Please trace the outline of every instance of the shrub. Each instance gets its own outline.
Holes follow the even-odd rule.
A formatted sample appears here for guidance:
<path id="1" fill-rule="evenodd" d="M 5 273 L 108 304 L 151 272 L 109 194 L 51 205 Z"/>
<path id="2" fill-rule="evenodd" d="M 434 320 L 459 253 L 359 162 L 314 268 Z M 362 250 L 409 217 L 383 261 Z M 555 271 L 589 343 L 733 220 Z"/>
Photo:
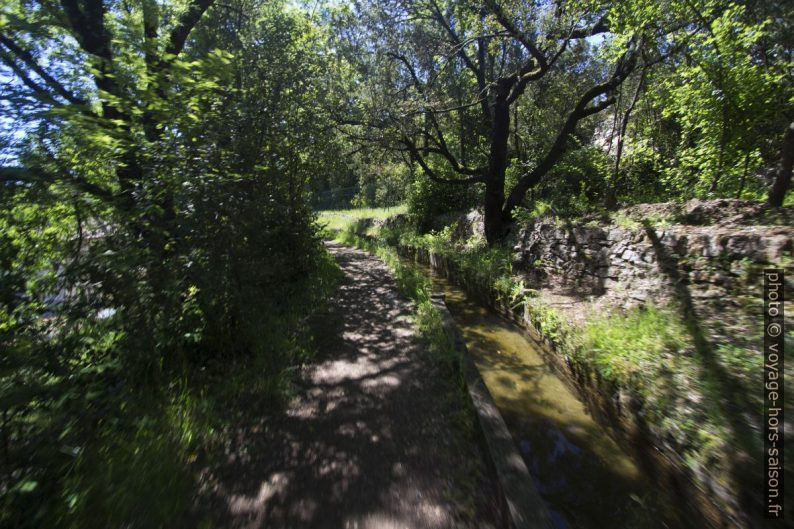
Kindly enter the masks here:
<path id="1" fill-rule="evenodd" d="M 407 205 L 409 218 L 418 228 L 422 233 L 430 230 L 434 225 L 435 218 L 440 215 L 472 209 L 479 201 L 478 196 L 480 191 L 476 186 L 438 183 L 431 180 L 424 175 L 418 174 L 414 179 L 408 191 L 407 198 Z"/>

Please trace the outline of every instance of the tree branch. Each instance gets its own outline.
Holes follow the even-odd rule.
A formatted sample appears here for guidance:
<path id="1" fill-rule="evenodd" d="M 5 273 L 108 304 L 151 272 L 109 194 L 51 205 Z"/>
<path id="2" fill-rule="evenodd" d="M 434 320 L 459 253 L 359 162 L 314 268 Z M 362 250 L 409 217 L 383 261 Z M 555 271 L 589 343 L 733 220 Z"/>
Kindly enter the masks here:
<path id="1" fill-rule="evenodd" d="M 610 30 L 605 14 L 591 27 L 587 28 L 574 28 L 569 34 L 566 40 L 587 38 L 595 35 L 609 32 Z"/>
<path id="2" fill-rule="evenodd" d="M 79 190 L 90 194 L 107 202 L 111 202 L 116 200 L 116 196 L 109 190 L 80 178 L 71 175 L 61 174 L 56 175 L 36 168 L 10 167 L 0 167 L 0 181 L 5 182 L 20 182 L 18 181 L 52 183 L 56 181 L 61 181 L 74 186 Z"/>
<path id="3" fill-rule="evenodd" d="M 432 12 L 433 18 L 438 22 L 447 33 L 455 45 L 458 49 L 458 53 L 465 64 L 475 75 L 478 80 L 483 77 L 483 73 L 474 63 L 465 51 L 464 43 L 462 42 L 460 38 L 446 19 L 435 1 L 431 0 L 431 3 L 433 7 Z"/>
<path id="4" fill-rule="evenodd" d="M 147 69 L 150 73 L 154 72 L 158 67 L 157 46 L 159 19 L 159 8 L 156 1 L 152 0 L 144 0 L 142 3 L 144 35 L 144 50 Z"/>
<path id="5" fill-rule="evenodd" d="M 403 55 L 397 53 L 391 52 L 385 53 L 390 57 L 401 62 L 405 65 L 411 76 L 414 85 L 419 93 L 424 93 L 424 88 L 415 70 L 407 58 Z"/>
<path id="6" fill-rule="evenodd" d="M 454 29 L 444 16 L 435 0 L 430 0 L 433 7 L 433 18 L 437 23 L 441 25 L 452 41 L 454 46 L 458 49 L 458 54 L 466 66 L 474 74 L 477 81 L 480 96 L 486 92 L 487 86 L 482 58 L 484 53 L 483 43 L 481 38 L 477 38 L 478 48 L 478 53 L 481 59 L 479 66 L 474 63 L 465 50 L 465 44 L 457 34 Z M 490 108 L 486 99 L 482 98 L 481 108 L 483 112 L 483 116 L 486 121 L 490 121 L 491 117 Z"/>
<path id="7" fill-rule="evenodd" d="M 556 164 L 566 151 L 568 138 L 574 132 L 579 121 L 589 116 L 597 113 L 614 103 L 615 99 L 607 95 L 623 82 L 634 69 L 636 62 L 637 50 L 632 42 L 631 46 L 617 62 L 614 74 L 606 81 L 589 89 L 582 95 L 559 132 L 547 154 L 533 170 L 521 177 L 511 192 L 504 206 L 503 215 L 509 218 L 514 208 L 520 204 L 528 190 L 538 184 L 541 178 Z M 596 103 L 592 102 L 603 96 L 608 96 Z"/>
<path id="8" fill-rule="evenodd" d="M 22 48 L 16 44 L 13 40 L 1 33 L 0 34 L 0 43 L 21 60 L 55 91 L 59 95 L 68 101 L 74 104 L 81 105 L 86 103 L 84 100 L 74 95 L 68 90 L 57 80 L 40 66 L 33 55 L 29 51 Z"/>
<path id="9" fill-rule="evenodd" d="M 216 0 L 193 0 L 190 4 L 187 9 L 180 17 L 177 26 L 172 29 L 169 37 L 169 41 L 165 51 L 167 56 L 175 56 L 179 55 L 184 47 L 187 38 L 204 13 Z"/>
<path id="10" fill-rule="evenodd" d="M 439 177 L 427 164 L 419 149 L 406 135 L 401 141 L 408 150 L 410 157 L 418 163 L 428 177 L 435 182 L 447 184 L 464 184 L 464 185 L 481 182 L 484 182 L 484 178 L 482 174 L 462 179 L 448 179 Z"/>
<path id="11" fill-rule="evenodd" d="M 36 97 L 40 100 L 57 107 L 65 106 L 59 101 L 47 90 L 32 79 L 23 68 L 19 66 L 9 54 L 0 47 L 0 61 L 7 65 L 26 86 L 31 89 Z"/>
<path id="12" fill-rule="evenodd" d="M 104 22 L 105 7 L 102 0 L 82 0 L 83 8 L 78 4 L 78 0 L 59 0 L 65 12 L 78 42 L 85 51 L 102 59 L 108 63 L 112 60 L 110 41 Z"/>
<path id="13" fill-rule="evenodd" d="M 548 67 L 548 62 L 545 56 L 537 46 L 507 18 L 500 5 L 492 0 L 490 0 L 485 3 L 492 12 L 501 26 L 511 34 L 529 53 L 531 57 L 535 59 L 540 69 L 544 69 Z"/>

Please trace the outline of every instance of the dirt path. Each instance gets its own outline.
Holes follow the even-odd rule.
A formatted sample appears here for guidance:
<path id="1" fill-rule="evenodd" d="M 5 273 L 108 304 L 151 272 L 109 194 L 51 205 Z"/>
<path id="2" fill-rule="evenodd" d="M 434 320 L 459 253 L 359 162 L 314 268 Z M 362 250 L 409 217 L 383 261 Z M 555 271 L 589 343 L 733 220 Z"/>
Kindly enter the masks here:
<path id="1" fill-rule="evenodd" d="M 413 305 L 401 294 L 383 262 L 361 251 L 334 244 L 328 244 L 345 275 L 325 314 L 319 315 L 315 326 L 319 356 L 314 364 L 302 370 L 299 391 L 282 417 L 264 419 L 241 430 L 228 448 L 229 462 L 213 472 L 216 527 L 285 528 L 315 527 L 332 528 L 410 528 L 493 527 L 493 491 L 480 448 L 462 425 L 468 418 L 447 375 L 439 373 L 420 343 L 412 320 Z"/>

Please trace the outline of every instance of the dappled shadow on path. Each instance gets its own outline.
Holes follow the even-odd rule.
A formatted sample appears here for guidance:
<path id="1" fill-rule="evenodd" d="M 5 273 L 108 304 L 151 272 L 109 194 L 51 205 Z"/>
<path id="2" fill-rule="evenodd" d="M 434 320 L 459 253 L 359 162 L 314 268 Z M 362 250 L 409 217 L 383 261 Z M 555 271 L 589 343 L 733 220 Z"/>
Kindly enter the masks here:
<path id="1" fill-rule="evenodd" d="M 319 348 L 319 359 L 301 373 L 297 394 L 285 412 L 277 417 L 259 417 L 240 426 L 225 446 L 226 460 L 211 463 L 204 472 L 205 489 L 200 507 L 217 527 L 315 527 L 352 528 L 489 526 L 488 513 L 475 520 L 461 514 L 454 500 L 463 492 L 455 489 L 462 462 L 482 457 L 474 442 L 455 443 L 447 396 L 451 390 L 419 346 L 411 319 L 412 305 L 400 295 L 384 264 L 362 252 L 335 245 L 328 245 L 346 274 L 326 313 L 318 316 L 314 326 Z"/>

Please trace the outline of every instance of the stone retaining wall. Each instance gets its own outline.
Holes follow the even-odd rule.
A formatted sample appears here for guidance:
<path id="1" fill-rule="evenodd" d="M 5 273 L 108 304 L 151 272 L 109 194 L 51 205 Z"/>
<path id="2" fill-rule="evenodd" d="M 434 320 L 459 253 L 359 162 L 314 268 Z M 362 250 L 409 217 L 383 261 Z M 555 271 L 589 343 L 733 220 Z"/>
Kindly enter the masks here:
<path id="1" fill-rule="evenodd" d="M 673 297 L 675 283 L 681 281 L 689 285 L 693 301 L 723 300 L 740 295 L 759 295 L 762 284 L 758 277 L 748 277 L 753 270 L 771 264 L 786 264 L 791 269 L 793 228 L 789 226 L 689 226 L 683 225 L 663 227 L 643 226 L 631 228 L 577 225 L 569 226 L 549 221 L 540 221 L 522 229 L 515 244 L 515 270 L 525 273 L 536 283 L 577 291 L 583 295 L 606 296 L 615 305 L 634 304 L 651 300 L 662 301 Z"/>

